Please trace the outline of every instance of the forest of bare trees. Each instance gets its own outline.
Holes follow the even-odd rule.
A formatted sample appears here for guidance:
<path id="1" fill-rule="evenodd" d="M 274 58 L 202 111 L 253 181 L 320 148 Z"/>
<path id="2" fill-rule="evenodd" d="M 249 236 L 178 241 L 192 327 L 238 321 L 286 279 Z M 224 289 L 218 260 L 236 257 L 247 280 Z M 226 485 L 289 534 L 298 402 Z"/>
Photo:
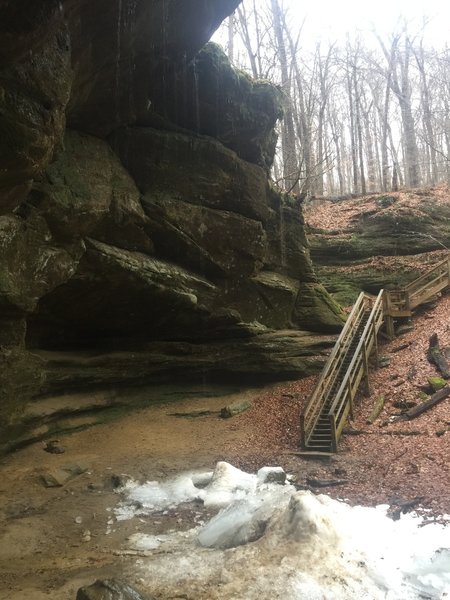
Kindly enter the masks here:
<path id="1" fill-rule="evenodd" d="M 283 189 L 308 196 L 337 196 L 378 191 L 385 192 L 404 187 L 416 187 L 450 181 L 450 48 L 434 48 L 425 43 L 426 24 L 413 30 L 403 19 L 390 34 L 372 31 L 363 39 L 357 35 L 348 35 L 344 41 L 303 46 L 302 30 L 307 24 L 296 22 L 283 9 L 282 0 L 245 0 L 224 25 L 222 34 L 230 60 L 237 67 L 247 71 L 255 78 L 272 80 L 282 88 L 284 101 L 284 119 L 280 124 L 279 149 L 273 171 L 273 178 Z"/>

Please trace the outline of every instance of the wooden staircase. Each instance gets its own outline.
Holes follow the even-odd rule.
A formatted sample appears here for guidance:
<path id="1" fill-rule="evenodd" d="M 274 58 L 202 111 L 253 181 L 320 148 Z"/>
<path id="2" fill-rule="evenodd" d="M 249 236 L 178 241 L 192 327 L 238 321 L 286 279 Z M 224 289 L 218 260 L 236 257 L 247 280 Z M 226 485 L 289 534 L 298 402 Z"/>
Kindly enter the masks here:
<path id="1" fill-rule="evenodd" d="M 368 359 L 373 350 L 377 353 L 377 335 L 381 326 L 385 321 L 388 335 L 394 336 L 394 318 L 411 316 L 413 309 L 425 302 L 450 285 L 450 256 L 403 289 L 389 291 L 381 290 L 376 298 L 361 293 L 351 312 L 341 333 L 326 363 L 309 401 L 300 418 L 303 451 L 316 453 L 335 452 L 348 416 L 352 416 L 355 397 L 363 379 L 366 394 L 370 393 Z"/>
<path id="2" fill-rule="evenodd" d="M 394 337 L 394 319 L 401 317 L 411 317 L 414 309 L 432 298 L 450 285 L 450 256 L 439 263 L 432 269 L 405 287 L 395 290 L 385 291 L 384 302 L 384 310 L 387 333 L 390 337 Z"/>
<path id="3" fill-rule="evenodd" d="M 364 376 L 368 392 L 368 358 L 373 348 L 377 346 L 377 333 L 383 321 L 383 290 L 375 300 L 361 292 L 329 357 L 306 408 L 301 416 L 302 445 L 305 450 L 320 452 L 336 452 L 339 438 L 348 415 L 353 412 L 353 400 L 360 383 Z"/>

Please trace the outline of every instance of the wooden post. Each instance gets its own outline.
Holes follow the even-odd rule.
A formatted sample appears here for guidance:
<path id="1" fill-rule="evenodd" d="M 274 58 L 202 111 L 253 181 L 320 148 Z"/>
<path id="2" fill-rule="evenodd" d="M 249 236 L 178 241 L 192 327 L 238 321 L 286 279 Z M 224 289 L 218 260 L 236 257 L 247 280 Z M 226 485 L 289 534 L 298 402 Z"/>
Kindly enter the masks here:
<path id="1" fill-rule="evenodd" d="M 350 417 L 353 418 L 354 414 L 353 409 L 353 404 L 352 387 L 351 380 L 349 376 L 347 384 L 347 392 L 349 396 L 350 413 Z"/>
<path id="2" fill-rule="evenodd" d="M 395 338 L 394 321 L 391 315 L 391 300 L 389 291 L 385 291 L 384 298 L 384 318 L 386 329 L 387 336 L 391 339 Z"/>
<path id="3" fill-rule="evenodd" d="M 305 418 L 304 414 L 300 414 L 300 426 L 301 436 L 301 440 L 300 444 L 303 449 L 306 450 L 305 427 Z"/>
<path id="4" fill-rule="evenodd" d="M 329 415 L 330 422 L 331 436 L 332 446 L 332 450 L 333 452 L 337 452 L 337 445 L 338 439 L 337 441 L 336 422 L 335 415 L 331 414 L 333 415 Z"/>
<path id="5" fill-rule="evenodd" d="M 365 396 L 370 396 L 369 372 L 368 357 L 367 353 L 367 349 L 365 344 L 364 342 L 362 347 L 363 355 L 363 364 L 364 370 L 365 388 L 364 392 Z"/>
<path id="6" fill-rule="evenodd" d="M 372 323 L 372 333 L 374 340 L 374 349 L 376 364 L 376 369 L 378 366 L 378 361 L 379 357 L 378 348 L 378 343 L 376 327 L 375 320 Z"/>
<path id="7" fill-rule="evenodd" d="M 409 292 L 405 292 L 405 300 L 406 310 L 412 314 L 411 309 L 410 301 L 410 297 Z"/>

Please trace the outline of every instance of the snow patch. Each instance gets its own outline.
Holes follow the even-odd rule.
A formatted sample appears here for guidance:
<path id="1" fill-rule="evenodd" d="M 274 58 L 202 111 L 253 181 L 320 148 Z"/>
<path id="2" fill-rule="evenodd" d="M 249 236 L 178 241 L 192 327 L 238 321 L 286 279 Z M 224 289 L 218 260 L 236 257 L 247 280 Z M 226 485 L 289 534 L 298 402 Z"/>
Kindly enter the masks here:
<path id="1" fill-rule="evenodd" d="M 184 595 L 201 600 L 271 600 L 275 598 L 323 600 L 443 600 L 450 596 L 450 527 L 434 524 L 423 525 L 422 519 L 414 514 L 402 515 L 400 520 L 394 521 L 387 517 L 387 505 L 371 508 L 350 506 L 342 501 L 331 500 L 328 496 L 297 490 L 290 484 L 280 485 L 266 482 L 266 470 L 259 476 L 245 473 L 226 463 L 218 463 L 213 473 L 187 474 L 163 483 L 152 482 L 139 486 L 134 483 L 125 490 L 127 497 L 116 513 L 116 517 L 138 511 L 156 512 L 194 499 L 203 501 L 204 505 L 223 507 L 205 526 L 162 536 L 132 536 L 131 542 L 136 549 L 156 550 L 150 558 L 146 557 L 136 565 L 136 573 L 151 594 Z M 156 549 L 164 536 L 163 552 Z"/>

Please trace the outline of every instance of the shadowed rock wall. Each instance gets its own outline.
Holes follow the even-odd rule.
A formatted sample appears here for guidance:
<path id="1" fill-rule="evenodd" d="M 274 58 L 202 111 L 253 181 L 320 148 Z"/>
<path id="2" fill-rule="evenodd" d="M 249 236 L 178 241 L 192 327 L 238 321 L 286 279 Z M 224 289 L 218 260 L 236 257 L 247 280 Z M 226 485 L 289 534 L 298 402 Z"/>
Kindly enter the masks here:
<path id="1" fill-rule="evenodd" d="M 1 392 L 0 427 L 14 437 L 23 429 L 23 406 L 45 395 L 101 386 L 146 384 L 157 381 L 236 377 L 279 378 L 300 376 L 315 368 L 317 355 L 331 343 L 326 335 L 340 330 L 343 315 L 318 282 L 311 265 L 300 206 L 270 188 L 267 175 L 275 149 L 274 125 L 281 115 L 279 91 L 267 82 L 256 82 L 233 70 L 217 45 L 205 44 L 218 23 L 237 6 L 238 0 L 72 0 L 35 3 L 25 11 L 23 1 L 11 0 L 0 5 L 0 332 Z"/>

